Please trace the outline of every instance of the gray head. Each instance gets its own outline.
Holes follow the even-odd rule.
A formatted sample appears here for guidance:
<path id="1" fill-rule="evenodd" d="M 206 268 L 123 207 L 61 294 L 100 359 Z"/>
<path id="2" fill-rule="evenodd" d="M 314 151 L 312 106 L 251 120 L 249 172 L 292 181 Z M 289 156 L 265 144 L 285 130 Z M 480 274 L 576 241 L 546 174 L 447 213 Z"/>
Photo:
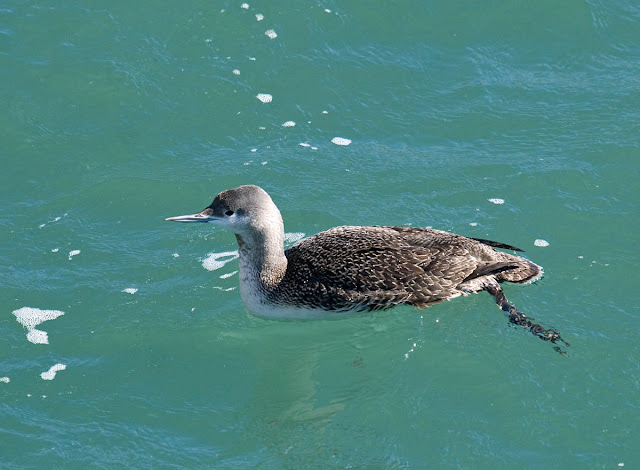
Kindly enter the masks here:
<path id="1" fill-rule="evenodd" d="M 279 211 L 269 195 L 260 187 L 253 185 L 245 185 L 219 193 L 208 207 L 198 213 L 167 218 L 168 221 L 185 222 L 199 222 L 214 223 L 244 238 L 251 238 L 258 233 L 268 234 L 276 232 L 284 234 L 283 222 Z"/>

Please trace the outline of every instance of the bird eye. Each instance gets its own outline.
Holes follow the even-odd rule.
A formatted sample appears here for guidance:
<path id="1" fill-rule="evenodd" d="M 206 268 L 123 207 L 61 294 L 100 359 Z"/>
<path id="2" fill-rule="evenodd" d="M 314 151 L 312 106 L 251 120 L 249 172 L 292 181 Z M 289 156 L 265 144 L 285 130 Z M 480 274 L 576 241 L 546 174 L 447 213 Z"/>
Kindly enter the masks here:
<path id="1" fill-rule="evenodd" d="M 227 210 L 225 213 L 225 215 L 230 216 L 231 216 L 235 213 L 231 210 Z"/>

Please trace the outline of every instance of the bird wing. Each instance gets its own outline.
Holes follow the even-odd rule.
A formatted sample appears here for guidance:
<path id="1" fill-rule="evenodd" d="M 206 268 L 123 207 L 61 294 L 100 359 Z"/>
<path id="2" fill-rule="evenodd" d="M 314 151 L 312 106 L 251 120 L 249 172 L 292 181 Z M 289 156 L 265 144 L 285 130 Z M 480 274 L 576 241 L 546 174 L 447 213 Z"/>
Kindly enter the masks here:
<path id="1" fill-rule="evenodd" d="M 332 298 L 342 299 L 349 305 L 361 303 L 368 309 L 385 308 L 400 303 L 408 303 L 421 307 L 450 297 L 457 292 L 456 287 L 479 267 L 473 256 L 461 241 L 464 237 L 434 230 L 399 227 L 337 227 L 304 240 L 285 252 L 291 266 L 295 266 L 294 270 L 287 270 L 287 275 L 294 276 L 309 287 Z"/>

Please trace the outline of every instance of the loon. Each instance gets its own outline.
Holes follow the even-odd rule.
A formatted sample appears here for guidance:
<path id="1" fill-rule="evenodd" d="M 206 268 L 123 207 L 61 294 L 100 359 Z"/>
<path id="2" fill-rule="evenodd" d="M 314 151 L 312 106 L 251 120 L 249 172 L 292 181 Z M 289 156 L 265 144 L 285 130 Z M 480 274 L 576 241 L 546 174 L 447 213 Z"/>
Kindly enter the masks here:
<path id="1" fill-rule="evenodd" d="M 340 315 L 346 312 L 381 310 L 402 304 L 423 308 L 435 303 L 484 290 L 493 296 L 497 304 L 508 316 L 511 323 L 523 326 L 542 339 L 554 343 L 559 340 L 568 345 L 557 332 L 534 323 L 508 301 L 500 285 L 504 281 L 525 284 L 534 282 L 544 275 L 541 267 L 525 258 L 497 250 L 523 251 L 513 246 L 480 238 L 470 238 L 436 229 L 392 226 L 340 226 L 318 233 L 284 250 L 284 226 L 280 212 L 266 191 L 256 185 L 246 185 L 220 192 L 210 205 L 198 213 L 166 218 L 167 221 L 213 223 L 234 233 L 238 242 L 240 291 L 244 304 L 256 316 L 276 318 L 318 318 Z"/>

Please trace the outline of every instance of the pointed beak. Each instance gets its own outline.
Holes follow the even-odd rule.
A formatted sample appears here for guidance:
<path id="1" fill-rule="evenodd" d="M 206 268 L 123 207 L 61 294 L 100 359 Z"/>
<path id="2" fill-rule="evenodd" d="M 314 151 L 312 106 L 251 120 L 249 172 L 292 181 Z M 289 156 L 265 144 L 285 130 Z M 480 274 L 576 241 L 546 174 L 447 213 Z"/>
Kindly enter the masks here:
<path id="1" fill-rule="evenodd" d="M 192 214 L 179 216 L 171 217 L 165 219 L 166 221 L 185 222 L 205 222 L 203 223 L 211 222 L 217 220 L 216 218 L 209 215 L 203 213 L 203 212 Z"/>

